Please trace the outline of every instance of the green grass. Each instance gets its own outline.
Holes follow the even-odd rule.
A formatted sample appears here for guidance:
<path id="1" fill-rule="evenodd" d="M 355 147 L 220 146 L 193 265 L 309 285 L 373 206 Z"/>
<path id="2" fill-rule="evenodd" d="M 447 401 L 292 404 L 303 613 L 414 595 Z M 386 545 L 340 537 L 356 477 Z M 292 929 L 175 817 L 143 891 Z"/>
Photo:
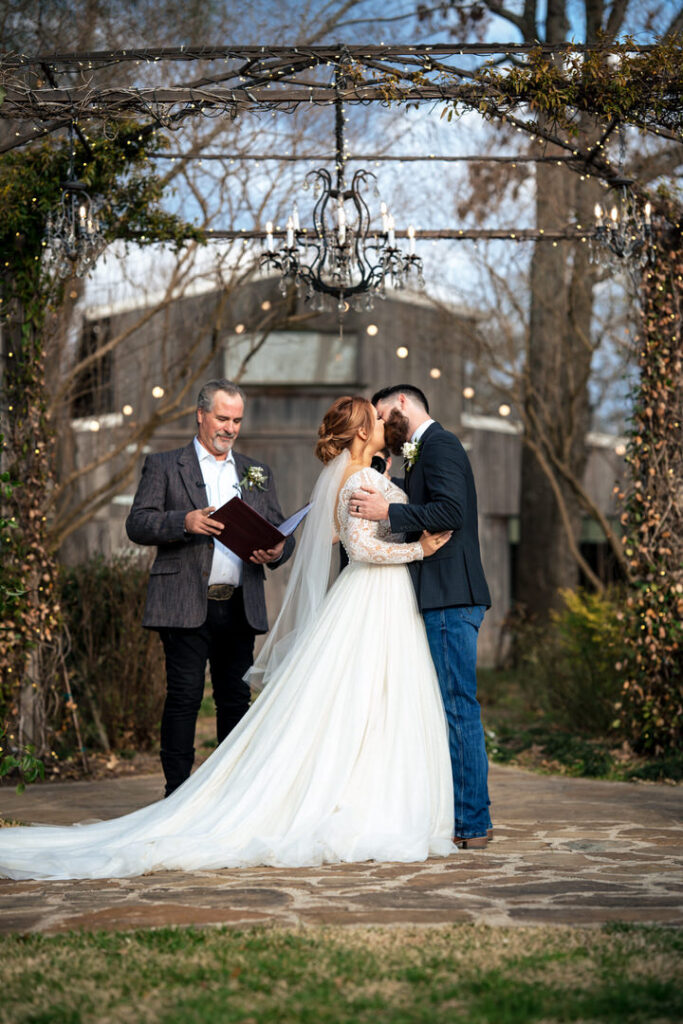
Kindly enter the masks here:
<path id="1" fill-rule="evenodd" d="M 465 1024 L 521 1024 L 584 1021 L 620 1024 L 678 1021 L 683 1013 L 683 990 L 680 985 L 681 933 L 656 927 L 613 926 L 600 929 L 538 928 L 494 928 L 459 924 L 445 928 L 280 930 L 164 929 L 126 933 L 81 933 L 55 937 L 15 936 L 0 939 L 0 1023 L 7 1024 L 232 1024 Z"/>
<path id="2" fill-rule="evenodd" d="M 683 782 L 683 751 L 671 752 L 656 758 L 640 757 L 627 748 L 619 747 L 611 738 L 584 735 L 579 731 L 568 731 L 548 716 L 530 707 L 519 679 L 513 670 L 480 669 L 478 673 L 479 693 L 489 758 L 496 763 L 511 764 L 546 773 L 558 773 L 579 777 L 591 777 L 617 781 Z"/>

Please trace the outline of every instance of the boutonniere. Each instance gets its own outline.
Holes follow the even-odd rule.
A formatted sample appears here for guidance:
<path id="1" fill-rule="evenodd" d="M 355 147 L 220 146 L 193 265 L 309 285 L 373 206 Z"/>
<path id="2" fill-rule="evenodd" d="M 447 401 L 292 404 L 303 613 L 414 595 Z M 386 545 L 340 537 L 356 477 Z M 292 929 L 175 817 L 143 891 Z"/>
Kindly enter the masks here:
<path id="1" fill-rule="evenodd" d="M 255 488 L 259 490 L 265 490 L 267 482 L 267 476 L 265 471 L 261 466 L 251 465 L 247 467 L 243 476 L 239 481 L 240 488 L 247 490 L 251 490 Z"/>
<path id="2" fill-rule="evenodd" d="M 406 442 L 402 445 L 401 452 L 404 459 L 404 464 L 406 468 L 412 468 L 418 458 L 421 444 L 418 440 L 413 442 Z"/>

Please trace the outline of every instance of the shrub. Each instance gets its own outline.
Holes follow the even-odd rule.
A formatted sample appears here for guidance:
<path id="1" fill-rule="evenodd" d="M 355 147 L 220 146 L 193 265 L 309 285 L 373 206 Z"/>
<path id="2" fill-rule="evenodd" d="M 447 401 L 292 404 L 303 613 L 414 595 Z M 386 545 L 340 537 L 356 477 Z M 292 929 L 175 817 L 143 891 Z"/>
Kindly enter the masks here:
<path id="1" fill-rule="evenodd" d="M 620 594 L 614 591 L 601 595 L 581 591 L 563 590 L 562 597 L 565 607 L 552 613 L 550 623 L 542 627 L 524 627 L 517 635 L 517 648 L 522 684 L 529 700 L 562 727 L 591 735 L 606 735 L 615 719 L 615 708 L 620 696 L 623 671 L 627 657 L 620 616 Z"/>
<path id="2" fill-rule="evenodd" d="M 66 664 L 86 743 L 114 749 L 130 746 L 140 749 L 150 749 L 158 740 L 158 732 L 165 690 L 165 675 L 163 651 L 156 632 L 143 629 L 141 625 L 146 591 L 148 567 L 138 555 L 117 556 L 109 561 L 96 557 L 75 567 L 63 568 L 61 576 L 61 601 L 65 626 L 69 639 Z"/>

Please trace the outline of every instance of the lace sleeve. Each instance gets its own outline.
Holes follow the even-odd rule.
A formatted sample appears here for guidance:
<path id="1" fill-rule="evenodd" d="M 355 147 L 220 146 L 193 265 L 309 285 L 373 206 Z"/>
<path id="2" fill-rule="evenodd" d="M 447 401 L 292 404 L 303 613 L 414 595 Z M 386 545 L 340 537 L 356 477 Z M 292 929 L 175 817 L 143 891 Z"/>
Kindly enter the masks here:
<path id="1" fill-rule="evenodd" d="M 350 494 L 359 486 L 364 484 L 383 490 L 382 477 L 372 470 L 364 470 L 350 478 L 346 483 L 340 495 L 338 514 L 340 525 L 340 538 L 351 561 L 379 564 L 401 564 L 423 559 L 423 551 L 419 542 L 407 543 L 396 543 L 385 540 L 381 534 L 386 531 L 386 523 L 383 531 L 381 524 L 367 520 L 360 519 L 350 516 L 348 507 Z"/>
<path id="2" fill-rule="evenodd" d="M 386 498 L 389 503 L 396 503 L 400 504 L 407 503 L 407 494 L 382 474 L 382 481 Z M 389 519 L 376 523 L 378 537 L 390 540 L 397 543 L 405 541 L 405 533 L 393 531 L 391 525 L 391 521 Z"/>

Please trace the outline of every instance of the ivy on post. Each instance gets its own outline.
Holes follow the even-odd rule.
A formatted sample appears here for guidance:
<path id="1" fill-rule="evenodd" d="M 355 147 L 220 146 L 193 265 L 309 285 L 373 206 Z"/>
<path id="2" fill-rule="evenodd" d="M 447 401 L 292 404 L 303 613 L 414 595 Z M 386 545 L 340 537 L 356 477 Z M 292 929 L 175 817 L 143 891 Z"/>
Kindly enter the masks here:
<path id="1" fill-rule="evenodd" d="M 3 469 L 8 481 L 3 498 L 3 554 L 0 575 L 0 692 L 2 696 L 2 720 L 6 725 L 4 765 L 19 767 L 35 748 L 43 757 L 49 746 L 46 731 L 48 694 L 42 692 L 41 680 L 52 677 L 42 664 L 58 627 L 59 609 L 55 593 L 57 566 L 46 542 L 47 507 L 53 479 L 53 436 L 46 415 L 44 335 L 50 300 L 59 299 L 44 272 L 41 257 L 41 208 L 58 197 L 59 180 L 44 182 L 42 196 L 33 192 L 34 179 L 45 170 L 44 161 L 33 156 L 34 174 L 17 175 L 13 207 L 11 211 L 6 187 L 3 191 L 3 216 L 9 219 L 2 248 L 5 258 L 2 293 L 4 374 L 3 391 L 6 432 L 3 442 Z"/>
<path id="2" fill-rule="evenodd" d="M 16 643 L 16 631 L 24 631 L 27 650 L 31 643 L 25 632 L 30 628 L 30 614 L 26 616 L 27 606 L 27 594 L 24 581 L 17 566 L 7 556 L 13 545 L 17 520 L 9 511 L 11 500 L 18 485 L 17 481 L 8 470 L 3 468 L 0 475 L 0 557 L 3 570 L 0 574 L 0 620 L 3 625 L 0 635 L 0 779 L 18 769 L 22 777 L 19 788 L 23 788 L 23 780 L 32 781 L 44 775 L 44 763 L 35 757 L 33 745 L 23 746 L 14 741 L 18 738 L 2 723 L 18 720 L 17 685 L 23 665 L 23 658 L 17 656 L 20 645 Z M 5 437 L 0 433 L 0 446 L 5 447 Z M 17 757 L 14 752 L 21 749 L 21 756 Z"/>
<path id="3" fill-rule="evenodd" d="M 0 247 L 4 268 L 0 284 L 0 314 L 2 318 L 3 391 L 2 498 L 0 525 L 0 726 L 4 733 L 0 764 L 17 771 L 29 782 L 36 774 L 34 754 L 43 758 L 50 750 L 55 724 L 74 708 L 60 663 L 60 612 L 57 593 L 57 559 L 50 533 L 55 477 L 54 427 L 49 414 L 50 382 L 46 368 L 52 328 L 65 301 L 65 286 L 48 273 L 43 255 L 47 214 L 57 206 L 69 161 L 69 147 L 47 142 L 0 156 Z M 93 192 L 106 198 L 104 217 L 107 241 L 122 239 L 144 244 L 167 241 L 180 248 L 187 239 L 204 240 L 201 232 L 160 208 L 164 184 L 148 167 L 148 156 L 167 144 L 165 137 L 130 123 L 121 124 L 115 137 L 91 140 L 79 175 Z"/>
<path id="4" fill-rule="evenodd" d="M 639 379 L 634 396 L 627 460 L 631 471 L 631 487 L 623 497 L 623 540 L 630 570 L 630 584 L 623 617 L 628 657 L 617 723 L 638 750 L 655 754 L 674 747 L 683 738 L 683 351 L 681 329 L 683 310 L 683 241 L 679 211 L 671 210 L 667 221 L 661 221 L 656 240 L 656 260 L 653 267 L 644 273 L 641 285 L 642 327 L 639 343 Z"/>

